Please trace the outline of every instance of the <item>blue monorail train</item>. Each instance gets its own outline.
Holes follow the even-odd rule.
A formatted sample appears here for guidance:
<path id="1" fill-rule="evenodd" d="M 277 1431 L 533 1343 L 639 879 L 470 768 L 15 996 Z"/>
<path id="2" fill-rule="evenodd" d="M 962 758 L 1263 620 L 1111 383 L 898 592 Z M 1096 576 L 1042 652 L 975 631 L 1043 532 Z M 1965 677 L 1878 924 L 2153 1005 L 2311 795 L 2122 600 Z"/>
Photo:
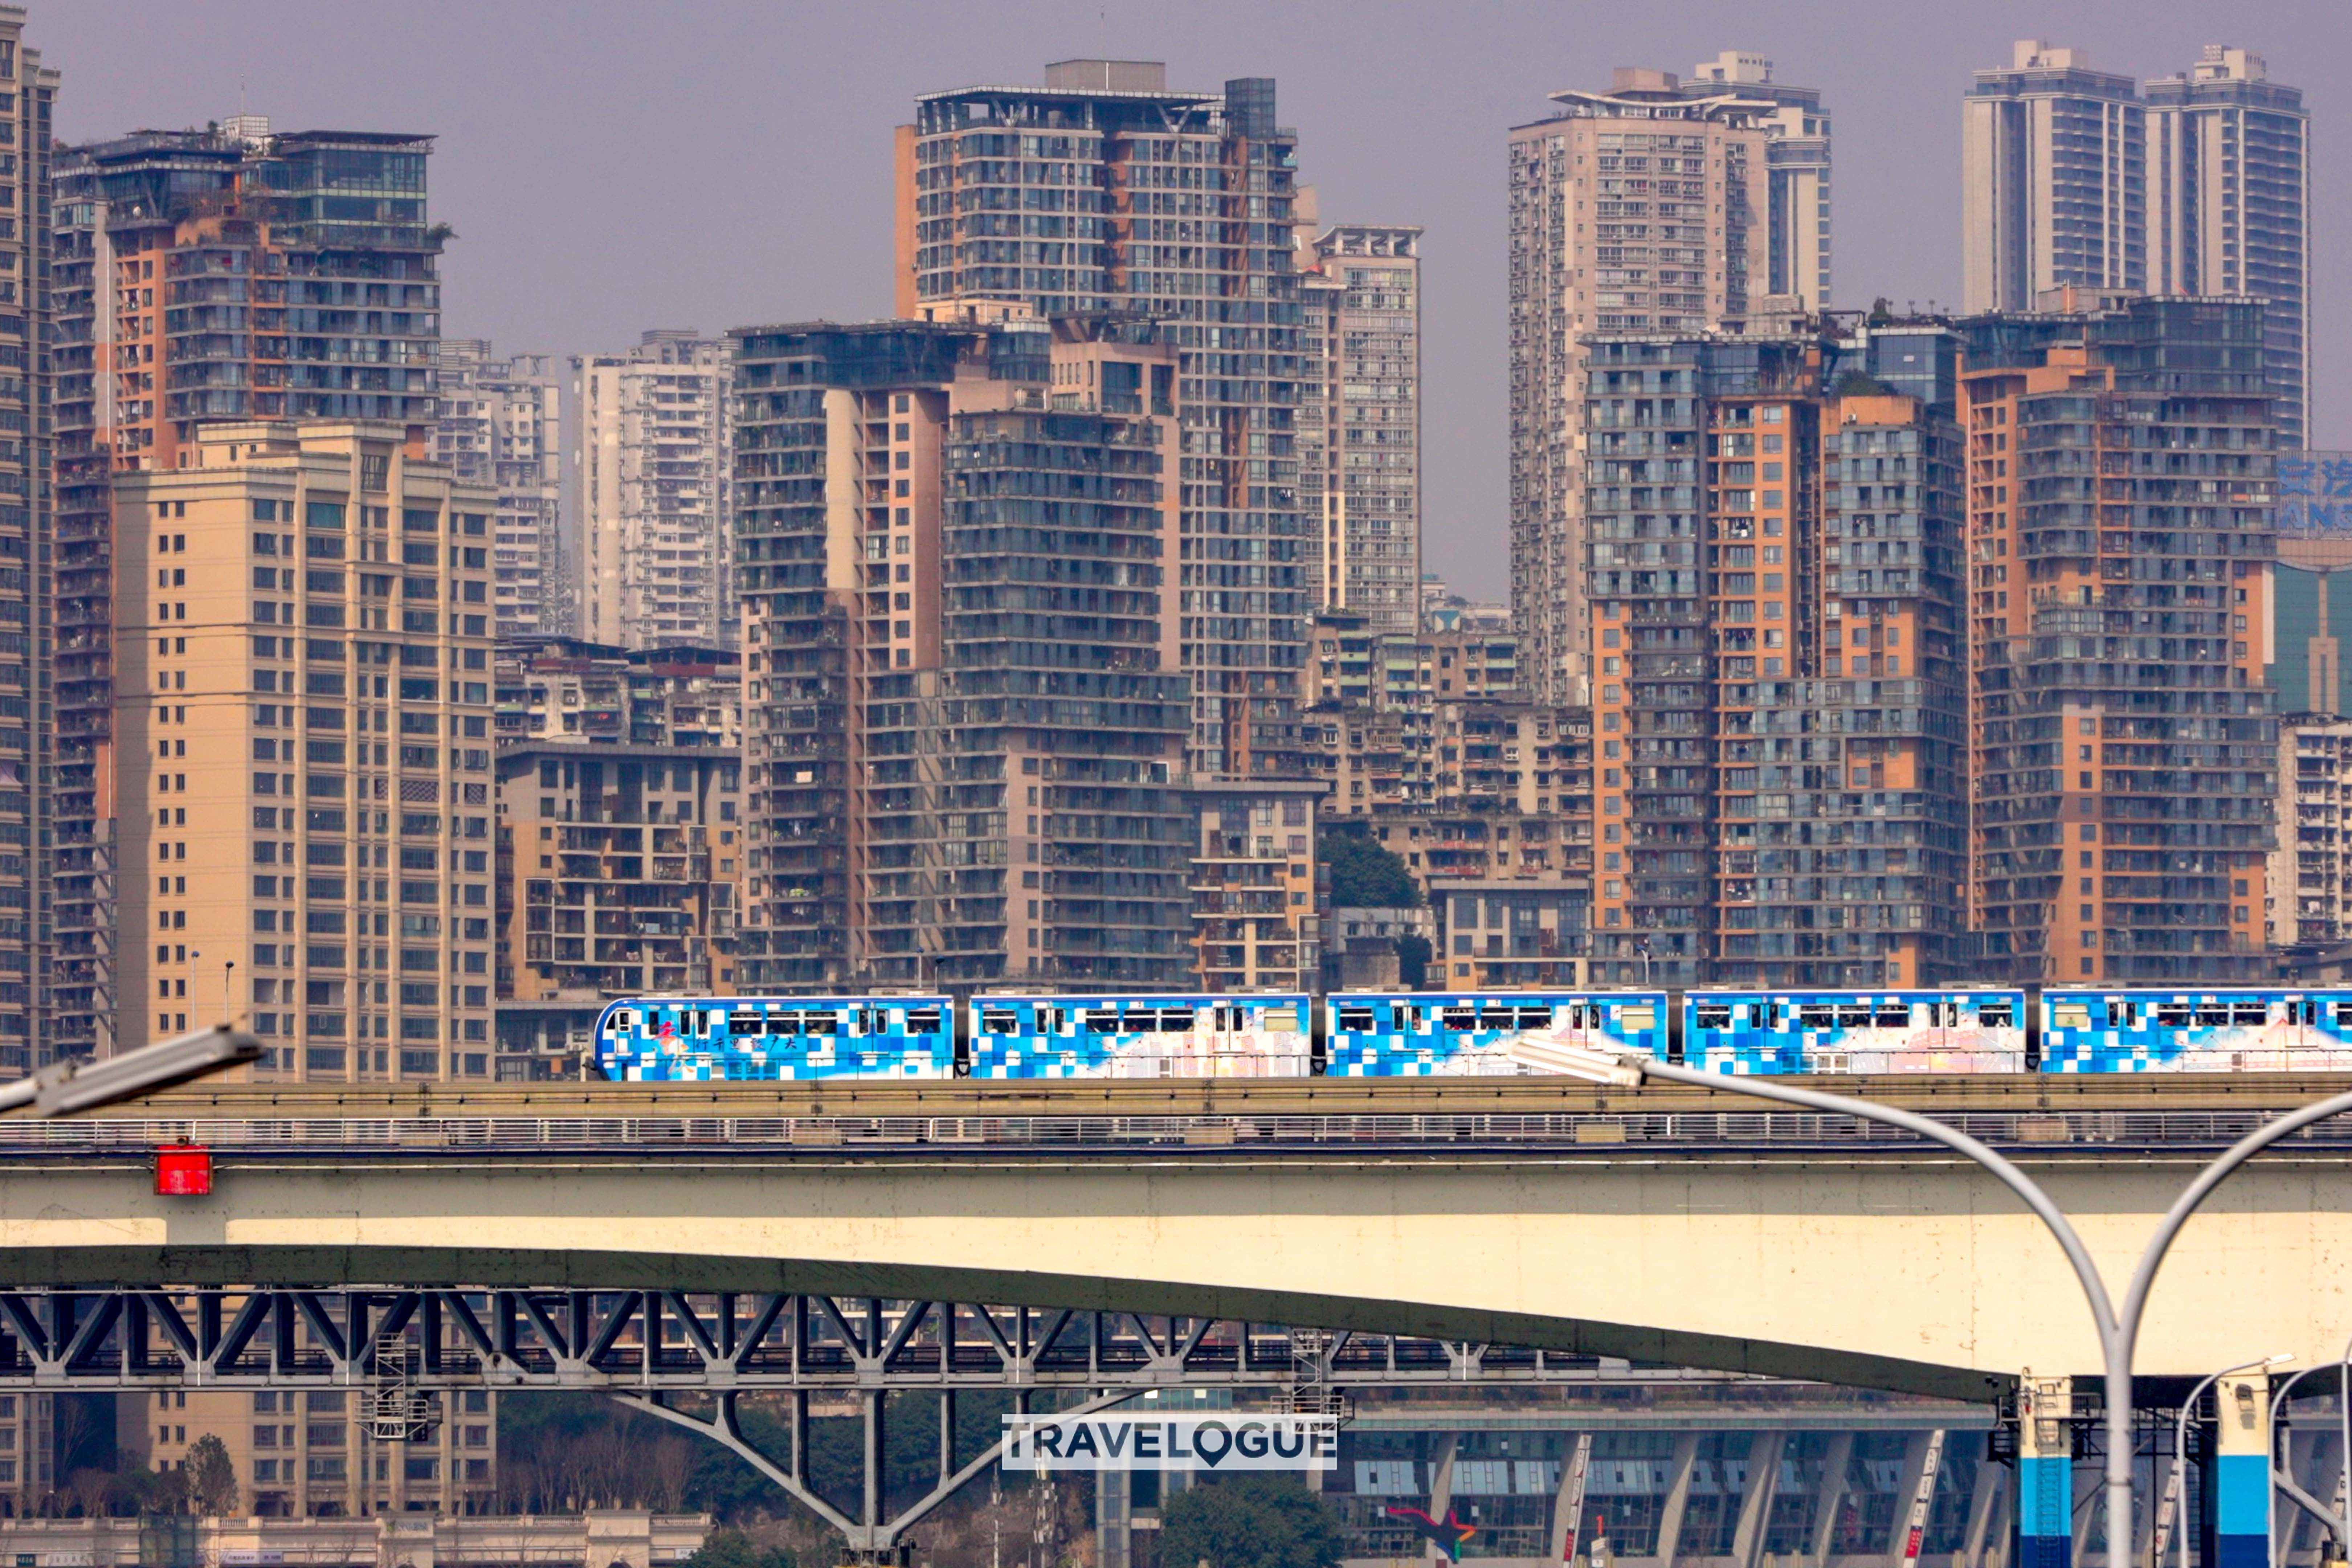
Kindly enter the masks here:
<path id="1" fill-rule="evenodd" d="M 599 1062 L 607 1079 L 646 1081 L 973 1078 L 1013 1080 L 1119 1078 L 1539 1076 L 1554 1071 L 1562 1047 L 1621 1046 L 1711 1071 L 1738 1074 L 2259 1072 L 2352 1072 L 2352 990 L 2050 989 L 1582 991 L 1238 994 L 1118 994 L 635 998 L 608 1005 L 597 1023 Z"/>

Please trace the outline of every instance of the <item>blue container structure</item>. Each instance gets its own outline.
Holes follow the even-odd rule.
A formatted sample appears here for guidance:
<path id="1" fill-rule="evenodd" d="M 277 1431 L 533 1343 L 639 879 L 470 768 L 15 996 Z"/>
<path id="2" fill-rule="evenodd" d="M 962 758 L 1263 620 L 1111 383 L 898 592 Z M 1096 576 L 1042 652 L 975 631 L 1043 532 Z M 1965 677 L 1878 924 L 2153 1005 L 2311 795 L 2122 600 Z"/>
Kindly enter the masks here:
<path id="1" fill-rule="evenodd" d="M 1485 994 L 1345 993 L 1327 997 L 1326 1075 L 1333 1077 L 1483 1076 L 1554 1073 L 1558 1047 L 1632 1047 L 1663 1058 L 1668 1051 L 1668 1001 L 1664 993 L 1515 992 Z"/>
<path id="2" fill-rule="evenodd" d="M 2110 1074 L 2163 1071 L 2352 1072 L 2352 992 L 2250 988 L 2212 991 L 2049 989 L 2042 994 L 2041 1071 L 2053 1073 Z"/>
<path id="3" fill-rule="evenodd" d="M 1014 1079 L 1265 1077 L 1308 1077 L 1314 1071 L 1310 998 L 1302 994 L 1219 995 L 1215 994 L 983 994 L 969 1002 L 970 1076 L 977 1079 Z"/>
<path id="4" fill-rule="evenodd" d="M 956 1073 L 952 1001 L 937 996 L 633 998 L 605 1007 L 596 1026 L 599 1063 L 608 1079 L 631 1081 L 810 1081 L 840 1079 L 950 1079 Z"/>
<path id="5" fill-rule="evenodd" d="M 1727 990 L 1686 993 L 1684 999 L 1683 1050 L 1685 1065 L 1728 1075 L 2024 1072 L 2027 1067 L 2027 1005 L 2023 991 L 1768 992 Z"/>

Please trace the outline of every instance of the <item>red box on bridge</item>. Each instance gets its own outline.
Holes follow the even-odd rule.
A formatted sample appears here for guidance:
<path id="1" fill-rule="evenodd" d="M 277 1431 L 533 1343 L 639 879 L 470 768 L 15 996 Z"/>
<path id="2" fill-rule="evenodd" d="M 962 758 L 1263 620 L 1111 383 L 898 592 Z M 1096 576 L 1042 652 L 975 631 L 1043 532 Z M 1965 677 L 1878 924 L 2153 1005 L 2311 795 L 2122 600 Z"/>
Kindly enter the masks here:
<path id="1" fill-rule="evenodd" d="M 155 1152 L 155 1193 L 159 1195 L 208 1195 L 214 1188 L 211 1153 L 206 1146 L 189 1144 L 158 1146 Z"/>

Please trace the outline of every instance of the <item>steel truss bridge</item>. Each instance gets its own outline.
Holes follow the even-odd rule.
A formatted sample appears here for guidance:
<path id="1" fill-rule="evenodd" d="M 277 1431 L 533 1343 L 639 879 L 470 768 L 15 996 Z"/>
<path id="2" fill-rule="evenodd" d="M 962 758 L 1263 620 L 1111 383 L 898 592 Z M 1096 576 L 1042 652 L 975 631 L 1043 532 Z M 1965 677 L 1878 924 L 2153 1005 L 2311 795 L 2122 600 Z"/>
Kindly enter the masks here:
<path id="1" fill-rule="evenodd" d="M 998 1445 L 968 1456 L 956 1447 L 955 1398 L 961 1393 L 1003 1395 L 1013 1410 L 1094 1410 L 1164 1390 L 1255 1390 L 1276 1409 L 1346 1416 L 1354 1389 L 1440 1385 L 1771 1383 L 1749 1375 L 1640 1369 L 1588 1356 L 1392 1335 L 1301 1330 L 1213 1318 L 829 1295 L 385 1288 L 223 1289 L 158 1288 L 0 1291 L 0 1388 L 59 1391 L 156 1388 L 359 1390 L 370 1435 L 388 1440 L 418 1436 L 438 1418 L 434 1392 L 467 1388 L 593 1391 L 720 1443 L 844 1534 L 854 1552 L 871 1558 L 894 1550 L 906 1531 L 997 1461 Z M 940 1446 L 931 1489 L 893 1513 L 883 1499 L 884 1427 L 890 1396 L 911 1393 L 939 1399 Z M 863 1429 L 862 1497 L 854 1516 L 818 1493 L 808 1472 L 811 1400 L 855 1403 Z M 747 1394 L 780 1395 L 790 1436 L 784 1456 L 765 1454 L 745 1434 L 739 1400 Z"/>

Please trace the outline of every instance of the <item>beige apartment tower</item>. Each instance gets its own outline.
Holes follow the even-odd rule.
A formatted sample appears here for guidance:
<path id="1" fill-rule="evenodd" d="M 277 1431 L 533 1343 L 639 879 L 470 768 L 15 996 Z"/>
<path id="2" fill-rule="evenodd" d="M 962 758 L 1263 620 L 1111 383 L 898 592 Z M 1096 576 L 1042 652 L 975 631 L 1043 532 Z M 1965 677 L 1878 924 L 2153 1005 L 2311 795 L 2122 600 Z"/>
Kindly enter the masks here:
<path id="1" fill-rule="evenodd" d="M 585 639 L 636 649 L 673 645 L 734 647 L 738 635 L 730 519 L 729 397 L 732 371 L 729 344 L 686 331 L 656 329 L 627 353 L 575 358 L 573 393 L 579 413 L 578 474 L 580 563 L 575 633 Z"/>
<path id="2" fill-rule="evenodd" d="M 1620 68 L 1609 90 L 1557 92 L 1553 116 L 1509 132 L 1512 604 L 1531 695 L 1552 705 L 1589 700 L 1589 617 L 1584 583 L 1585 336 L 1600 332 L 1708 332 L 1759 306 L 1769 277 L 1769 151 L 1780 105 L 1731 82 L 1695 97 L 1669 72 Z M 1658 462 L 1645 485 L 1658 507 L 1686 510 L 1697 479 L 1687 458 Z"/>
<path id="3" fill-rule="evenodd" d="M 1421 396 L 1419 227 L 1408 226 L 1319 223 L 1311 187 L 1297 200 L 1304 374 L 1297 416 L 1300 500 L 1307 522 L 1316 612 L 1361 613 L 1381 632 L 1410 636 L 1418 628 L 1421 569 Z"/>
<path id="4" fill-rule="evenodd" d="M 243 1015 L 270 1048 L 261 1077 L 320 1082 L 488 1077 L 492 833 L 490 702 L 492 489 L 458 485 L 395 425 L 319 423 L 212 425 L 191 446 L 188 466 L 116 476 L 116 731 L 122 745 L 120 1037 L 127 1044 Z"/>

